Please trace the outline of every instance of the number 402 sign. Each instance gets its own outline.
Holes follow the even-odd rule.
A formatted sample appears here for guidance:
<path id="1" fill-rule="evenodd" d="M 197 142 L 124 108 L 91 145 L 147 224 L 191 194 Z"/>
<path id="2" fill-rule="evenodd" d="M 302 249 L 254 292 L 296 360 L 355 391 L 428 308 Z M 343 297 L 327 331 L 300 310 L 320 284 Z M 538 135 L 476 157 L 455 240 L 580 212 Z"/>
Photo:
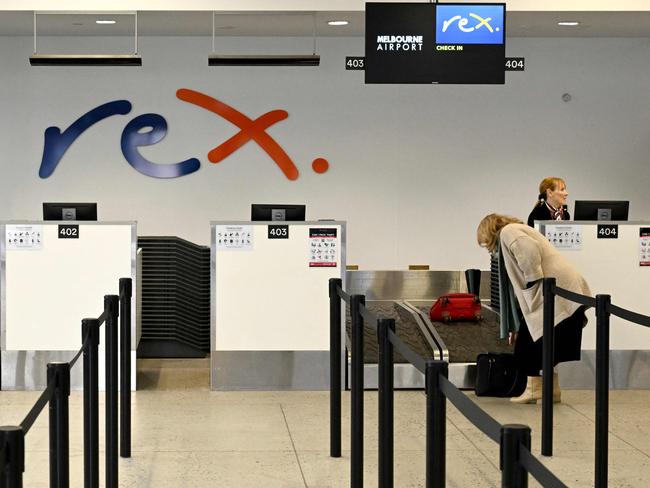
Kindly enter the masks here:
<path id="1" fill-rule="evenodd" d="M 58 239 L 79 239 L 79 225 L 64 225 L 62 224 L 58 226 Z"/>

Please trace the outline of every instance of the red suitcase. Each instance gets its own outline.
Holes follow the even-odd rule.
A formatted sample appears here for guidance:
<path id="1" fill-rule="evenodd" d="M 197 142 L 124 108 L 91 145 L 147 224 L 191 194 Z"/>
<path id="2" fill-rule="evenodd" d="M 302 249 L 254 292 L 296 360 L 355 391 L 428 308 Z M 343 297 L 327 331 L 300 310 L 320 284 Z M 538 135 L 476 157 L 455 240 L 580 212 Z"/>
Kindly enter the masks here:
<path id="1" fill-rule="evenodd" d="M 441 322 L 464 321 L 476 321 L 482 319 L 480 298 L 476 295 L 467 293 L 452 293 L 440 297 L 433 305 L 430 310 L 429 314 L 432 321 Z"/>

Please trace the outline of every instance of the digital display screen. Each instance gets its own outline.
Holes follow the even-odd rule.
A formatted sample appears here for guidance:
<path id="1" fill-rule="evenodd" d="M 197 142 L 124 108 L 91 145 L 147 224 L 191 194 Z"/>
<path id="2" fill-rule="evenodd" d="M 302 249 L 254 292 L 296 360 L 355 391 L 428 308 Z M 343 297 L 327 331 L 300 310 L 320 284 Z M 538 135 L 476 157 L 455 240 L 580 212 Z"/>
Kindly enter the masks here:
<path id="1" fill-rule="evenodd" d="M 501 84 L 505 83 L 505 4 L 456 4 L 394 3 L 366 3 L 365 83 L 384 83 Z"/>

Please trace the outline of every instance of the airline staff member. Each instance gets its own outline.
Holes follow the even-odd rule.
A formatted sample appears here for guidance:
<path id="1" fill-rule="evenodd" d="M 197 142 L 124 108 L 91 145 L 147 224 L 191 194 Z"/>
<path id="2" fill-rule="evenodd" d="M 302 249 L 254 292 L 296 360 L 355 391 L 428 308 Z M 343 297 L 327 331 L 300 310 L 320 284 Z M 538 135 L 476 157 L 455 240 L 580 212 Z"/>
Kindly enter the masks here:
<path id="1" fill-rule="evenodd" d="M 564 180 L 558 177 L 548 177 L 543 179 L 539 186 L 539 199 L 529 216 L 526 223 L 533 228 L 535 220 L 570 220 L 569 212 L 564 208 L 568 194 Z"/>

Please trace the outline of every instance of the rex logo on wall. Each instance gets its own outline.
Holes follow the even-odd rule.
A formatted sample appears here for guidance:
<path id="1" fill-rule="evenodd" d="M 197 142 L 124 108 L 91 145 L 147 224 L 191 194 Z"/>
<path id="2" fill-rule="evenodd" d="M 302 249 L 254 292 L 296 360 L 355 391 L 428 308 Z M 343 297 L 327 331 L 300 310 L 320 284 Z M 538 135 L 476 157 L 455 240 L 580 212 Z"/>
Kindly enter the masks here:
<path id="1" fill-rule="evenodd" d="M 213 163 L 219 163 L 248 142 L 253 141 L 265 151 L 289 180 L 296 180 L 299 176 L 299 170 L 283 148 L 266 132 L 267 128 L 288 117 L 286 110 L 273 110 L 262 115 L 256 119 L 252 119 L 225 103 L 197 91 L 183 88 L 176 91 L 176 95 L 178 99 L 209 111 L 229 121 L 239 129 L 237 133 L 213 149 L 208 154 L 208 160 Z M 201 164 L 198 158 L 192 158 L 173 164 L 158 164 L 147 160 L 138 151 L 139 147 L 153 145 L 161 141 L 167 133 L 167 122 L 161 115 L 153 113 L 138 115 L 126 125 L 121 136 L 121 150 L 128 163 L 141 174 L 157 178 L 176 178 L 196 172 Z M 68 149 L 81 134 L 97 123 L 114 115 L 126 115 L 132 110 L 132 104 L 126 100 L 115 100 L 96 107 L 80 117 L 63 131 L 58 127 L 52 126 L 45 129 L 43 154 L 38 176 L 45 179 L 51 176 Z M 326 172 L 329 167 L 328 160 L 317 157 L 312 163 L 312 169 L 319 174 Z"/>

